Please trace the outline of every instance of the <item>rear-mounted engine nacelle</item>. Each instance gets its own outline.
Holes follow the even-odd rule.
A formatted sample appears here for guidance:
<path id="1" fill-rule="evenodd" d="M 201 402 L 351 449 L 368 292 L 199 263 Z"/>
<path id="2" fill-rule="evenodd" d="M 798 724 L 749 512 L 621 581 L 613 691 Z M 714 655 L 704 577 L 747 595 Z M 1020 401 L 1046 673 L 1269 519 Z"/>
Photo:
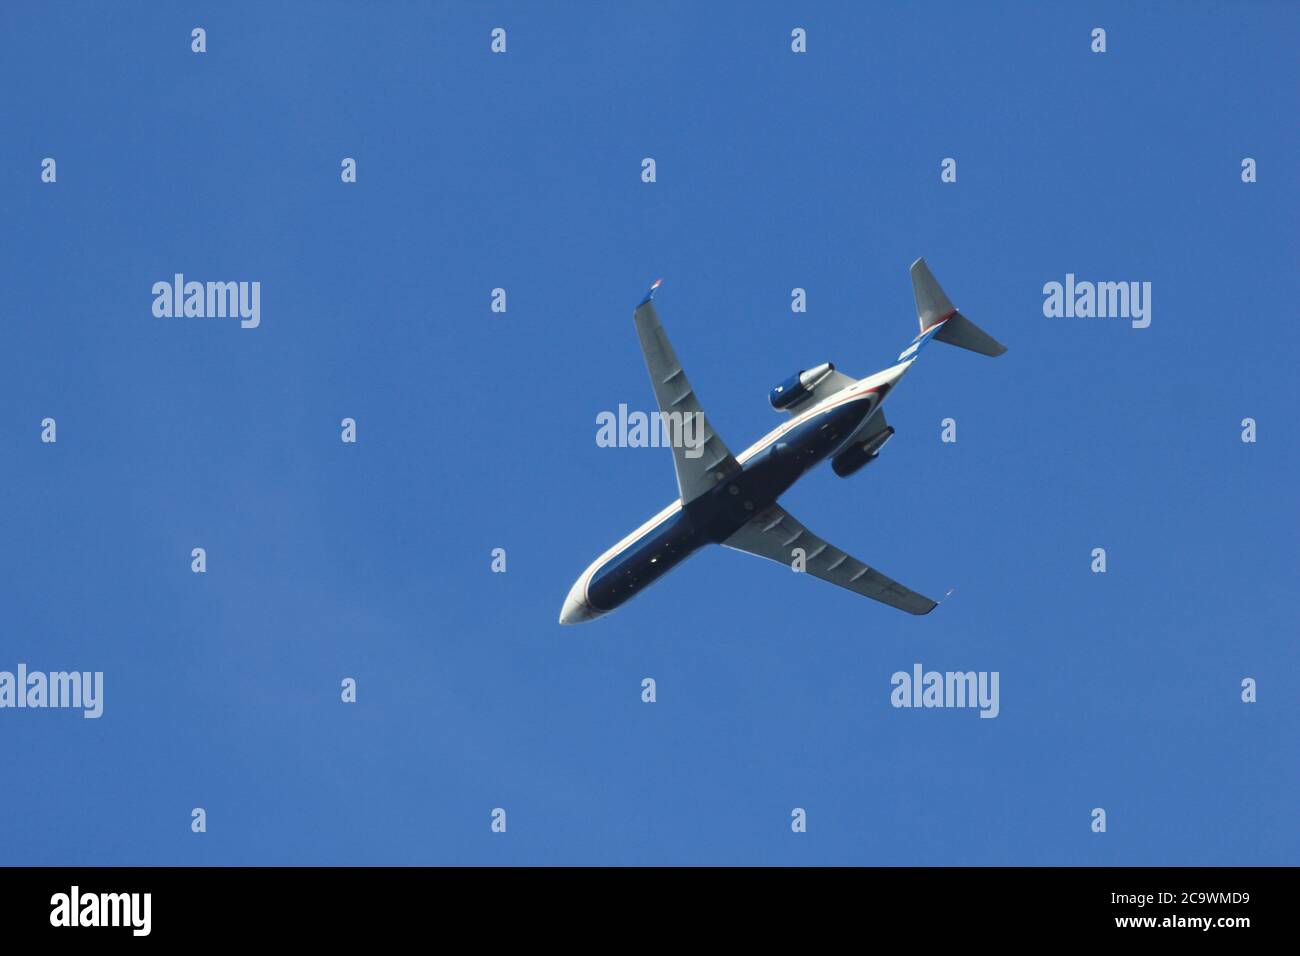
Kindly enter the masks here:
<path id="1" fill-rule="evenodd" d="M 783 410 L 797 403 L 808 396 L 817 385 L 835 370 L 832 363 L 824 363 L 811 369 L 801 371 L 780 384 L 771 391 L 769 399 L 773 409 Z"/>
<path id="2" fill-rule="evenodd" d="M 842 451 L 831 460 L 834 473 L 840 477 L 848 477 L 875 459 L 881 450 L 894 433 L 893 426 L 889 426 L 863 442 L 855 442 L 848 448 Z"/>

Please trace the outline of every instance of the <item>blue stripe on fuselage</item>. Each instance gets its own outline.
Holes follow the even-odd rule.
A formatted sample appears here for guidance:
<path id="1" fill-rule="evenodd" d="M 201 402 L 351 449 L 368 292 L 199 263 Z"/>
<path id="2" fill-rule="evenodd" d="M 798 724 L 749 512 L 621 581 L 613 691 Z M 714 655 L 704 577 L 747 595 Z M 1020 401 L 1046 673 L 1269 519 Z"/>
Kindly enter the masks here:
<path id="1" fill-rule="evenodd" d="M 946 318 L 931 326 L 916 336 L 913 341 L 898 357 L 898 361 L 903 361 L 908 358 L 916 359 L 920 352 L 934 337 L 947 321 Z"/>

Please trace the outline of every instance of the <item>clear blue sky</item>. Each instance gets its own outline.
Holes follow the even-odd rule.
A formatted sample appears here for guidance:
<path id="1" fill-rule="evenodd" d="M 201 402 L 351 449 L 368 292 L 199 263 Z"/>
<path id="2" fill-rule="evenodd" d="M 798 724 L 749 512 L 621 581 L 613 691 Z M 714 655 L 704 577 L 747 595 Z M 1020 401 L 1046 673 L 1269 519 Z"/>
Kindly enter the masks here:
<path id="1" fill-rule="evenodd" d="M 97 4 L 6 5 L 0 15 L 0 195 L 7 269 L 0 339 L 0 440 L 5 448 L 0 668 L 104 670 L 105 714 L 0 710 L 0 862 L 37 864 L 442 863 L 1284 864 L 1297 859 L 1297 318 L 1295 4 L 866 5 L 508 4 Z M 916 332 L 907 265 L 921 254 L 965 313 L 1010 347 L 996 361 L 935 345 L 888 404 L 897 435 L 877 464 L 846 481 L 821 468 L 783 500 L 809 527 L 919 591 L 952 599 L 918 619 L 740 554 L 706 551 L 608 619 L 571 629 L 555 623 L 567 587 L 591 560 L 677 494 L 667 451 L 596 447 L 597 412 L 653 404 L 630 314 L 650 279 L 665 277 L 659 310 L 714 425 L 737 451 L 777 424 L 765 392 L 792 371 L 826 360 L 861 376 L 887 365 Z M 890 674 L 913 666 L 1001 672 L 1001 716 L 891 708 Z M 150 285 L 173 276 L 262 282 L 262 326 L 152 316 Z M 1042 285 L 1065 277 L 1152 282 L 1153 323 L 1043 317 Z M 342 157 L 358 159 L 359 183 L 340 183 Z M 338 700 L 343 676 L 360 682 L 355 706 Z M 1089 52 L 1092 27 L 1108 29 L 1108 53 Z M 789 52 L 794 26 L 808 29 L 808 54 Z M 495 26 L 508 29 L 508 53 L 488 53 Z M 190 573 L 191 548 L 207 548 L 208 573 Z M 1107 548 L 1108 573 L 1089 573 L 1092 548 Z M 342 417 L 358 420 L 358 444 L 339 441 Z M 190 53 L 192 27 L 207 28 L 208 53 Z M 791 808 L 808 810 L 808 833 L 790 833 Z M 506 835 L 489 832 L 492 807 L 508 810 Z M 507 548 L 508 573 L 489 572 L 492 548 Z M 190 833 L 191 808 L 207 809 L 208 833 Z M 808 313 L 790 313 L 793 287 L 808 289 Z M 496 286 L 508 289 L 508 314 L 488 311 Z M 939 442 L 943 417 L 958 420 L 958 443 Z M 1240 702 L 1242 678 L 1258 680 L 1259 703 Z M 1108 833 L 1090 832 L 1091 808 L 1108 810 Z M 58 444 L 39 442 L 44 417 L 58 420 Z M 658 703 L 639 701 L 644 676 L 658 680 Z M 57 158 L 58 183 L 39 182 L 45 156 Z M 1258 183 L 1239 180 L 1245 156 L 1258 159 Z M 1245 416 L 1258 419 L 1258 443 L 1239 440 Z M 657 183 L 639 181 L 644 156 L 657 159 Z M 947 156 L 958 159 L 958 183 L 938 180 Z"/>

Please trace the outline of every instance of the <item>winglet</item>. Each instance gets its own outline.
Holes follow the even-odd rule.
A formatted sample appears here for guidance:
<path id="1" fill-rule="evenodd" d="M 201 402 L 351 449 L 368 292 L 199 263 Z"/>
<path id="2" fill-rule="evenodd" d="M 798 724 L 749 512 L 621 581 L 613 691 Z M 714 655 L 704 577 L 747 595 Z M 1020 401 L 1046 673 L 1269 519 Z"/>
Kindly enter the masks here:
<path id="1" fill-rule="evenodd" d="M 638 305 L 638 308 L 653 299 L 655 293 L 662 284 L 663 282 L 662 278 L 654 281 L 645 296 Z"/>
<path id="2" fill-rule="evenodd" d="M 922 615 L 928 614 L 932 612 L 941 605 L 946 602 L 949 597 L 955 592 L 955 587 L 950 587 L 941 599 L 937 601 L 932 601 L 932 605 L 928 610 L 918 613 Z"/>

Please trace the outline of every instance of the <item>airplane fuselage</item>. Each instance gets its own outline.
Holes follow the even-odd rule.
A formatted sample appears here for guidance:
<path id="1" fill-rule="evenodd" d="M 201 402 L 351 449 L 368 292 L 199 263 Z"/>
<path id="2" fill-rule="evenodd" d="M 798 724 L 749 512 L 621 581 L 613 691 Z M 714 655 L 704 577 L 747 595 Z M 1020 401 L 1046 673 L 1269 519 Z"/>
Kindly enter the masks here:
<path id="1" fill-rule="evenodd" d="M 683 507 L 679 498 L 598 558 L 573 584 L 560 618 L 564 624 L 585 621 L 612 611 L 645 589 L 706 544 L 721 543 L 783 495 L 804 473 L 831 457 L 863 433 L 885 398 L 909 366 L 910 360 L 855 383 L 782 424 L 737 457 L 741 471 Z"/>

